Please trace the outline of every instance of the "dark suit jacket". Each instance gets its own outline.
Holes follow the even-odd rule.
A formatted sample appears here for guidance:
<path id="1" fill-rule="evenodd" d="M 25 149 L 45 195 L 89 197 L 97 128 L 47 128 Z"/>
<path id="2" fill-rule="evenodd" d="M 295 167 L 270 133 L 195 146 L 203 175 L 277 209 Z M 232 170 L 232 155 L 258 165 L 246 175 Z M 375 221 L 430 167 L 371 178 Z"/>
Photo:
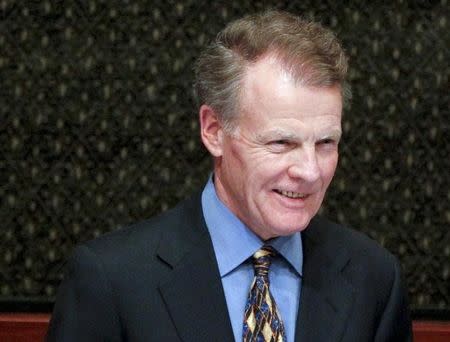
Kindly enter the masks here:
<path id="1" fill-rule="evenodd" d="M 68 263 L 66 276 L 59 290 L 48 334 L 49 341 L 233 341 L 232 329 L 213 248 L 203 217 L 199 196 L 195 196 L 160 216 L 128 228 L 108 234 L 78 247 Z M 411 341 L 411 326 L 398 262 L 393 256 L 363 235 L 316 217 L 302 234 L 304 253 L 302 289 L 296 331 L 296 341 L 347 341 L 351 342 L 374 341 Z"/>

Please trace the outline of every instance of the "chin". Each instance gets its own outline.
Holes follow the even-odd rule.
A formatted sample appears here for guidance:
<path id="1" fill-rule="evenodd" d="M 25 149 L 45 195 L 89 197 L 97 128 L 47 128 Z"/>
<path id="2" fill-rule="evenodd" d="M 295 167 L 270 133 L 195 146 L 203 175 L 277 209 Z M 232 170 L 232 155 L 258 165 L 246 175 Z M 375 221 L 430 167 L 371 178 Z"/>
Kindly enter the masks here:
<path id="1" fill-rule="evenodd" d="M 300 232 L 304 230 L 308 227 L 311 218 L 307 218 L 303 217 L 302 218 L 291 221 L 285 221 L 286 224 L 282 226 L 276 227 L 278 228 L 273 231 L 274 236 L 284 236 L 291 235 L 295 233 Z"/>
<path id="2" fill-rule="evenodd" d="M 305 229 L 309 224 L 309 223 L 314 215 L 313 215 L 308 212 L 303 211 L 302 213 L 291 213 L 287 215 L 284 215 L 284 217 L 280 217 L 279 222 L 283 222 L 283 225 L 287 231 L 288 230 L 295 232 L 296 231 L 301 231 Z"/>

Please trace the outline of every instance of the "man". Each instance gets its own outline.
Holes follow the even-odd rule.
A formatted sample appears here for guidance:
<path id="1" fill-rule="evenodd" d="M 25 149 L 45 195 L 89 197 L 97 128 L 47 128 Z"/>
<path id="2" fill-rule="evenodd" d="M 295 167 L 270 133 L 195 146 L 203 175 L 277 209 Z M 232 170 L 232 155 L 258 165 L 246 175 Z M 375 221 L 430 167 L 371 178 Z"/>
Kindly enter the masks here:
<path id="1" fill-rule="evenodd" d="M 365 236 L 316 216 L 335 171 L 338 159 L 338 145 L 341 135 L 342 104 L 350 96 L 346 82 L 347 60 L 339 43 L 333 34 L 316 23 L 305 21 L 287 13 L 272 11 L 246 17 L 229 24 L 199 58 L 196 68 L 196 89 L 200 103 L 199 116 L 202 141 L 214 159 L 214 171 L 203 191 L 156 218 L 107 235 L 78 247 L 68 264 L 66 277 L 59 291 L 48 335 L 48 341 L 402 341 L 411 341 L 411 327 L 399 264 L 394 257 Z"/>

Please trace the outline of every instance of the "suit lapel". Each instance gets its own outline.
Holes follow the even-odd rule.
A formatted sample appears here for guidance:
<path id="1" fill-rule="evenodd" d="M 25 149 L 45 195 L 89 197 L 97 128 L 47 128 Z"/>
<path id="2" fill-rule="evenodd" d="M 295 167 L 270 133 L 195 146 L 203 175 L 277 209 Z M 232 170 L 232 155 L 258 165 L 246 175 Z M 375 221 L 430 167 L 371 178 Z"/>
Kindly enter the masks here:
<path id="1" fill-rule="evenodd" d="M 340 341 L 343 333 L 353 300 L 353 289 L 343 276 L 341 271 L 348 262 L 349 258 L 344 248 L 340 249 L 338 245 L 325 238 L 327 227 L 314 220 L 308 228 L 302 233 L 304 257 L 304 261 L 300 305 L 296 328 L 296 341 Z"/>
<path id="2" fill-rule="evenodd" d="M 158 257 L 173 268 L 168 278 L 160 284 L 159 289 L 168 310 L 181 340 L 186 341 L 212 341 L 218 338 L 229 341 L 233 340 L 232 330 L 225 298 L 213 248 L 203 217 L 200 204 L 200 197 L 190 202 L 190 208 L 185 208 L 183 213 L 188 213 L 183 221 L 184 227 L 163 237 L 158 252 Z"/>

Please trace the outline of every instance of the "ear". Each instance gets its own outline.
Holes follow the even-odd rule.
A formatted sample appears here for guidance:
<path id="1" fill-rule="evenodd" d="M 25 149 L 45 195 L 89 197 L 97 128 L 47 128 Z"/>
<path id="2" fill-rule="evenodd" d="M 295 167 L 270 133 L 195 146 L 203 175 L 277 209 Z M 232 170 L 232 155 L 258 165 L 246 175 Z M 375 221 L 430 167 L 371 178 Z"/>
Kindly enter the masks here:
<path id="1" fill-rule="evenodd" d="M 222 154 L 222 150 L 223 132 L 221 124 L 216 113 L 210 106 L 206 105 L 202 105 L 199 110 L 200 132 L 202 141 L 205 146 L 211 154 L 215 157 L 220 157 Z"/>

